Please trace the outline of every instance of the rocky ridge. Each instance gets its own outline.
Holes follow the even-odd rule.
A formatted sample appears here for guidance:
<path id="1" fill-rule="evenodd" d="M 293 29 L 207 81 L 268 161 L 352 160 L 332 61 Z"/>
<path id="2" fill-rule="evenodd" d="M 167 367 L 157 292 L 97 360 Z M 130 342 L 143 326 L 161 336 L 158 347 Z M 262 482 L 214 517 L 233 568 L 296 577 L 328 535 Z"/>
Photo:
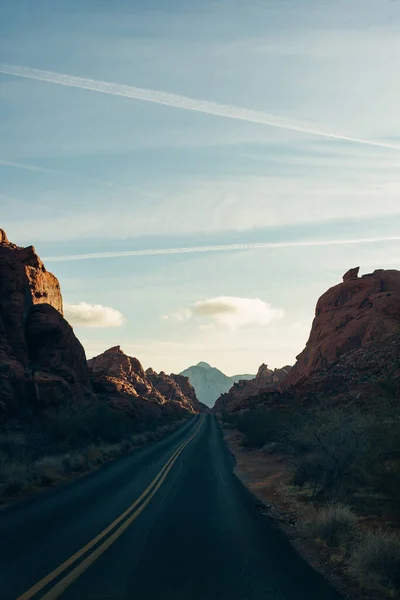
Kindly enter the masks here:
<path id="1" fill-rule="evenodd" d="M 285 380 L 291 369 L 290 365 L 282 368 L 271 370 L 266 364 L 262 364 L 259 368 L 256 377 L 250 380 L 243 380 L 235 383 L 229 391 L 218 398 L 212 411 L 219 413 L 223 411 L 235 411 L 246 407 L 251 403 L 253 398 L 263 394 L 275 392 L 279 389 L 280 384 Z"/>

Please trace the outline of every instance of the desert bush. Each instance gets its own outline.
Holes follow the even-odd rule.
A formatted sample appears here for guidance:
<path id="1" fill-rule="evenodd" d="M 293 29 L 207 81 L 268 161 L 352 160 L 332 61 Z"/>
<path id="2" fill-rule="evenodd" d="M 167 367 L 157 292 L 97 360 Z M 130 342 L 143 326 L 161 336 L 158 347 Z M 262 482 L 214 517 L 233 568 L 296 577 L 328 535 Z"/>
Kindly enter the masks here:
<path id="1" fill-rule="evenodd" d="M 63 463 L 64 472 L 68 475 L 73 473 L 77 473 L 85 471 L 88 467 L 88 463 L 87 458 L 80 451 L 73 452 L 67 453 L 61 456 Z"/>
<path id="2" fill-rule="evenodd" d="M 376 533 L 369 532 L 362 537 L 361 541 L 353 553 L 350 564 L 352 573 L 361 585 L 367 588 L 379 590 L 385 590 L 392 595 L 400 592 L 400 536 L 389 532 L 381 531 Z"/>
<path id="3" fill-rule="evenodd" d="M 339 490 L 344 480 L 355 466 L 361 464 L 369 454 L 371 449 L 371 421 L 369 417 L 354 409 L 327 406 L 314 410 L 308 411 L 300 422 L 289 434 L 291 450 L 295 457 L 294 483 L 298 485 L 310 484 L 313 489 L 313 495 L 318 496 L 330 495 L 334 497 Z"/>
<path id="4" fill-rule="evenodd" d="M 10 496 L 27 490 L 34 482 L 34 476 L 29 466 L 18 461 L 4 460 L 4 457 L 0 462 L 0 496 Z"/>
<path id="5" fill-rule="evenodd" d="M 260 448 L 269 442 L 277 442 L 283 439 L 286 434 L 287 429 L 290 422 L 291 418 L 288 412 L 281 409 L 271 409 L 267 410 L 258 409 L 246 411 L 236 417 L 236 426 L 244 435 L 242 443 L 244 447 L 251 447 Z"/>
<path id="6" fill-rule="evenodd" d="M 65 464 L 62 455 L 57 456 L 45 456 L 35 461 L 33 467 L 35 475 L 40 485 L 50 485 L 60 480 L 65 474 Z"/>
<path id="7" fill-rule="evenodd" d="M 87 449 L 87 459 L 89 467 L 93 467 L 100 464 L 104 462 L 104 455 L 102 447 L 99 445 L 90 445 Z"/>
<path id="8" fill-rule="evenodd" d="M 330 505 L 316 511 L 312 518 L 304 523 L 300 526 L 305 534 L 323 541 L 328 545 L 334 547 L 341 547 L 348 548 L 350 544 L 354 541 L 357 531 L 357 518 L 353 512 L 347 506 L 341 505 Z"/>

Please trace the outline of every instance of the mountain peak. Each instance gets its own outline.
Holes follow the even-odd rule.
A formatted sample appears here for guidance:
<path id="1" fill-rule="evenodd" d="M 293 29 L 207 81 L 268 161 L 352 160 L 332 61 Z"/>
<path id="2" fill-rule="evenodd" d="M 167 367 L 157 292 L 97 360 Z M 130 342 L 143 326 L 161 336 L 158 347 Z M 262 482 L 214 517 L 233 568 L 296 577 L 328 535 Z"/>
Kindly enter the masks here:
<path id="1" fill-rule="evenodd" d="M 211 365 L 203 361 L 201 361 L 195 366 L 209 369 L 213 368 L 211 366 Z"/>

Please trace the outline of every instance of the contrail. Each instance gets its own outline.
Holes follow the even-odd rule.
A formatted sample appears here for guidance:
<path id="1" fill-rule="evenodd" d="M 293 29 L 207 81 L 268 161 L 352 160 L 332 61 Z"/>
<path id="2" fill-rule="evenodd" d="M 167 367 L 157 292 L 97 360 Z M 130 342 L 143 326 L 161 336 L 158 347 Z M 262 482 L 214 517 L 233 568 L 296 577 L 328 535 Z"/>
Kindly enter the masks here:
<path id="1" fill-rule="evenodd" d="M 23 169 L 34 172 L 47 173 L 54 175 L 81 180 L 90 183 L 109 188 L 126 193 L 127 192 L 138 192 L 130 186 L 126 186 L 109 181 L 89 176 L 74 172 L 55 169 L 51 169 L 34 165 L 27 163 L 0 159 L 0 166 L 13 167 L 11 168 Z M 148 197 L 160 198 L 162 195 L 154 192 L 142 191 L 140 193 Z"/>
<path id="2" fill-rule="evenodd" d="M 380 243 L 395 241 L 400 241 L 400 236 L 393 237 L 369 238 L 346 240 L 330 240 L 295 242 L 272 242 L 250 243 L 223 245 L 186 247 L 179 248 L 136 250 L 82 254 L 47 257 L 43 259 L 46 262 L 53 262 L 115 258 L 143 256 L 166 255 L 195 253 L 214 252 L 223 252 L 258 249 L 315 247 L 350 245 Z"/>
<path id="3" fill-rule="evenodd" d="M 196 99 L 176 94 L 126 85 L 95 80 L 27 67 L 4 64 L 0 63 L 0 73 L 25 78 L 94 91 L 169 106 L 252 123 L 338 140 L 395 150 L 400 151 L 400 145 L 354 137 L 313 128 L 307 125 L 297 123 L 263 112 L 215 102 Z"/>
<path id="4" fill-rule="evenodd" d="M 0 165 L 10 167 L 21 169 L 29 170 L 35 172 L 55 173 L 54 172 L 53 170 L 42 167 L 32 165 L 25 163 L 18 162 L 12 161 L 8 161 L 0 159 Z"/>

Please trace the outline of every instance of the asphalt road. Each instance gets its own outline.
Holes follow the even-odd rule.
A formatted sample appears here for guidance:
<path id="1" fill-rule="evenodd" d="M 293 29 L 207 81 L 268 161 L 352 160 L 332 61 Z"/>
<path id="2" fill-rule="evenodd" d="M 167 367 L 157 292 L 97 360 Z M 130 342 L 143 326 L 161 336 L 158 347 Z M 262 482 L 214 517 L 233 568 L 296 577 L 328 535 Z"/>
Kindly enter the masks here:
<path id="1" fill-rule="evenodd" d="M 195 417 L 181 429 L 167 438 L 120 459 L 83 478 L 0 511 L 0 600 L 54 599 L 60 597 L 66 600 L 341 600 L 330 586 L 302 560 L 266 517 L 259 514 L 252 497 L 233 474 L 233 461 L 214 416 Z"/>

